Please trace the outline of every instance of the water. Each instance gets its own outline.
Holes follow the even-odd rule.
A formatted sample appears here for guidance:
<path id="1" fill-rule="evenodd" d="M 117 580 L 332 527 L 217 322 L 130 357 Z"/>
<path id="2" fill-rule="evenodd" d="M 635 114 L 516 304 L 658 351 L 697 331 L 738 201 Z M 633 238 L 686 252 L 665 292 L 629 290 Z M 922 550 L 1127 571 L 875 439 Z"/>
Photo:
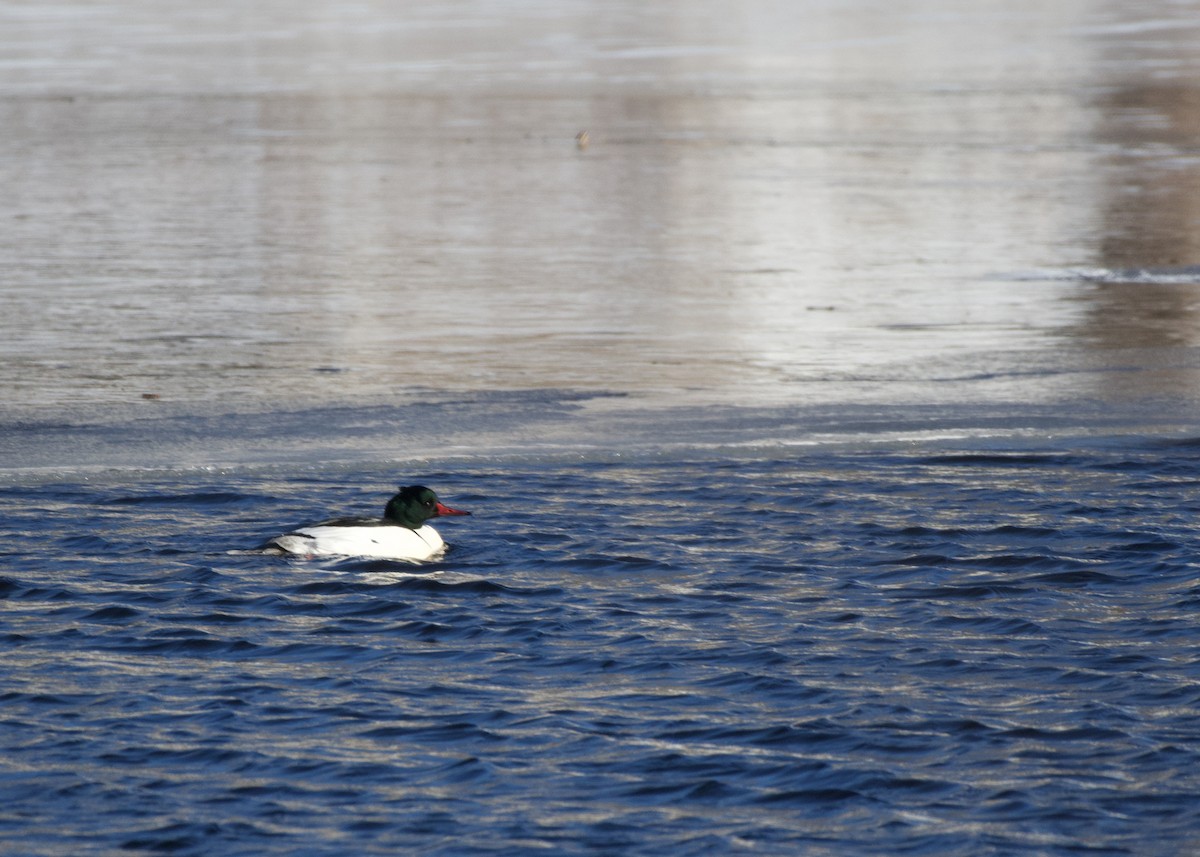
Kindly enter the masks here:
<path id="1" fill-rule="evenodd" d="M 860 448 L 473 465 L 413 474 L 476 515 L 440 526 L 453 548 L 443 562 L 419 568 L 375 561 L 308 562 L 230 552 L 329 509 L 370 510 L 389 490 L 377 467 L 295 475 L 271 472 L 43 484 L 4 492 L 5 545 L 4 832 L 7 853 L 424 853 L 428 854 L 615 853 L 1137 854 L 1189 852 L 1197 846 L 1200 672 L 1196 630 L 1200 444 L 1151 442 L 1050 449 Z"/>
<path id="2" fill-rule="evenodd" d="M 1196 519 L 1200 455 L 1198 29 L 1191 3 L 829 3 L 417 2 L 121 3 L 0 7 L 0 639 L 0 854 L 138 854 L 1191 854 L 1200 846 Z M 433 565 L 269 558 L 252 547 L 304 521 L 379 510 L 396 486 L 417 481 L 475 515 L 438 524 L 452 550 Z"/>

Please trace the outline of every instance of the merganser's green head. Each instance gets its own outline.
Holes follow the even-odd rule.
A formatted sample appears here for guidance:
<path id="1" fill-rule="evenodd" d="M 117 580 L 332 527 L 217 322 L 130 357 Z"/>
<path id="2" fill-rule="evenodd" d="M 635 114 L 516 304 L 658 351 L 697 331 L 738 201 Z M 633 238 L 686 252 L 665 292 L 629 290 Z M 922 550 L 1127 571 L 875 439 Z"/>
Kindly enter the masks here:
<path id="1" fill-rule="evenodd" d="M 411 529 L 418 529 L 428 520 L 435 517 L 472 514 L 470 512 L 455 509 L 442 505 L 434 491 L 424 486 L 402 486 L 398 493 L 389 500 L 385 509 L 384 518 Z"/>

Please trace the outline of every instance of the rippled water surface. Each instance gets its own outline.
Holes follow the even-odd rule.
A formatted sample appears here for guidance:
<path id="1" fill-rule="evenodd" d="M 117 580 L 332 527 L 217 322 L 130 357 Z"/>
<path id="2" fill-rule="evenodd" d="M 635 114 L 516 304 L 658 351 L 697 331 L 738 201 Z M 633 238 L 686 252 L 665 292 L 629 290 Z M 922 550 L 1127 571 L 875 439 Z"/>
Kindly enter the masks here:
<path id="1" fill-rule="evenodd" d="M 103 3 L 0 3 L 0 741 L 0 855 L 710 855 L 1186 855 L 1200 852 L 1200 665 L 1196 516 L 1200 455 L 1200 24 L 1189 1 L 627 0 L 115 1 Z M 396 486 L 417 481 L 475 515 L 438 523 L 452 550 L 434 565 L 280 559 L 252 548 L 302 522 L 379 510 Z"/>
<path id="2" fill-rule="evenodd" d="M 621 462 L 621 456 L 409 473 L 476 514 L 439 525 L 453 550 L 437 565 L 287 560 L 243 551 L 287 525 L 335 510 L 370 511 L 392 488 L 377 468 L 291 474 L 244 472 L 12 487 L 0 493 L 4 525 L 3 626 L 7 665 L 0 689 L 0 739 L 4 744 L 2 829 L 8 853 L 531 853 L 1098 853 L 1188 853 L 1200 845 L 1200 744 L 1194 722 L 1200 695 L 1196 518 L 1200 449 L 1195 443 L 1132 442 L 1052 448 L 975 449 L 941 445 L 720 455 L 691 451 Z"/>

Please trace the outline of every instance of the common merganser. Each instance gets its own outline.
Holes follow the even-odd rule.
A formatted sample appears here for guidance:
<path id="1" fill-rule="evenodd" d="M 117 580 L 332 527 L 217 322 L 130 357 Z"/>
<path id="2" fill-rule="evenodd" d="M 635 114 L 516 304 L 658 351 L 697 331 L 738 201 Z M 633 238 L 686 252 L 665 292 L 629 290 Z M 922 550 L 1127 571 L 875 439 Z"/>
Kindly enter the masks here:
<path id="1" fill-rule="evenodd" d="M 326 556 L 330 555 L 412 561 L 421 561 L 436 558 L 445 550 L 445 544 L 439 533 L 424 522 L 435 517 L 468 515 L 472 513 L 444 506 L 433 491 L 422 485 L 403 487 L 387 502 L 383 518 L 355 517 L 340 518 L 304 526 L 268 541 L 262 549 L 304 556 Z"/>

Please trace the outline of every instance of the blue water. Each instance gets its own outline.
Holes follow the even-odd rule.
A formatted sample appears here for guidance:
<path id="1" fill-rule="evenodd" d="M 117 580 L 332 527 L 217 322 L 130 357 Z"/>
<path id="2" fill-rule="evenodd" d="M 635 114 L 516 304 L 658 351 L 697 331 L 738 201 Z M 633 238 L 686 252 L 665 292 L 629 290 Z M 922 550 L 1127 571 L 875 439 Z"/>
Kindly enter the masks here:
<path id="1" fill-rule="evenodd" d="M 1200 647 L 1197 642 L 1200 441 L 1141 437 L 889 439 L 717 449 L 685 444 L 536 456 L 465 456 L 403 467 L 381 462 L 48 476 L 0 488 L 0 630 L 7 665 L 0 677 L 0 843 L 4 854 L 961 854 L 1188 854 L 1200 847 Z M 260 540 L 308 519 L 378 509 L 397 483 L 423 481 L 475 516 L 440 523 L 451 552 L 436 565 L 298 560 L 254 554 Z"/>

